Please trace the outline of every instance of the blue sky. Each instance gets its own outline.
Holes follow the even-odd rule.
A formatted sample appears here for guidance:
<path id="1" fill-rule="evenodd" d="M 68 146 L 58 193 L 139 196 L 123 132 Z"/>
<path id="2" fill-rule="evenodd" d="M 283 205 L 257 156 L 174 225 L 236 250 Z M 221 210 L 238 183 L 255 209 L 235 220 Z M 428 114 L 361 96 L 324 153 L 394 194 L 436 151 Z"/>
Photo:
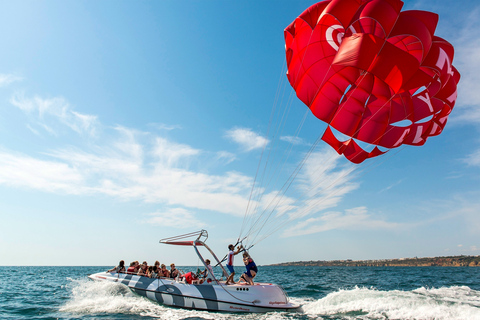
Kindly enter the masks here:
<path id="1" fill-rule="evenodd" d="M 0 24 L 2 45 L 0 64 L 0 265 L 113 265 L 120 259 L 197 264 L 197 259 L 189 249 L 158 245 L 158 239 L 207 228 L 211 247 L 222 257 L 228 244 L 251 227 L 250 218 L 243 224 L 259 161 L 265 161 L 272 146 L 261 199 L 253 198 L 248 208 L 264 208 L 272 201 L 281 201 L 257 238 L 248 238 L 251 244 L 269 234 L 250 251 L 258 264 L 300 260 L 363 259 L 480 254 L 480 140 L 478 136 L 480 125 L 480 48 L 477 34 L 480 5 L 470 0 L 457 3 L 441 0 L 405 1 L 404 9 L 418 9 L 436 12 L 441 16 L 436 33 L 456 46 L 454 65 L 462 74 L 456 106 L 442 135 L 430 138 L 423 147 L 402 147 L 359 166 L 353 166 L 320 142 L 282 198 L 275 196 L 325 128 L 293 94 L 285 78 L 283 29 L 314 1 L 18 1 L 1 3 Z M 287 109 L 284 126 L 269 121 L 274 106 L 280 115 Z M 260 187 L 260 172 L 256 186 Z"/>

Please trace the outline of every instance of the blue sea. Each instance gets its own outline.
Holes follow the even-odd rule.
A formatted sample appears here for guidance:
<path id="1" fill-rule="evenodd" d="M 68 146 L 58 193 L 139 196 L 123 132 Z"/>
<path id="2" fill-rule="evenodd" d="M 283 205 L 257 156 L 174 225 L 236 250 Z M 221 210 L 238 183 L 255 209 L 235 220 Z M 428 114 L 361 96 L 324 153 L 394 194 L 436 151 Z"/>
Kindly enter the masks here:
<path id="1" fill-rule="evenodd" d="M 274 320 L 287 319 L 440 319 L 480 319 L 480 268 L 470 267 L 451 268 L 447 267 L 260 267 L 256 281 L 281 284 L 293 301 L 302 305 L 302 311 L 297 313 L 274 312 L 263 314 L 235 314 L 177 309 L 163 306 L 132 293 L 127 287 L 117 283 L 94 282 L 86 278 L 88 274 L 104 271 L 110 267 L 23 267 L 0 267 L 0 319 L 109 319 L 142 319 L 190 320 L 201 319 L 270 319 Z M 188 271 L 189 267 L 180 267 Z M 237 271 L 241 272 L 243 268 L 239 267 Z"/>

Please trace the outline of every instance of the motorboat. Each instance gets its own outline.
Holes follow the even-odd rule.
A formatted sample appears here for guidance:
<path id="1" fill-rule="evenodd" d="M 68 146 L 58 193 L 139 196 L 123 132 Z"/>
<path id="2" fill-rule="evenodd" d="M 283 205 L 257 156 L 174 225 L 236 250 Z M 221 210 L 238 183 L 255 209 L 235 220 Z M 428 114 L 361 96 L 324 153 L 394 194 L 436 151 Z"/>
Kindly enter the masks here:
<path id="1" fill-rule="evenodd" d="M 193 247 L 203 265 L 207 268 L 207 264 L 199 249 L 204 247 L 216 262 L 216 266 L 220 267 L 222 275 L 219 279 L 215 274 L 209 275 L 208 281 L 199 280 L 189 283 L 183 278 L 151 278 L 134 274 L 110 272 L 100 272 L 89 276 L 89 278 L 98 281 L 108 281 L 120 283 L 130 288 L 133 292 L 152 300 L 168 306 L 200 310 L 232 312 L 249 312 L 296 311 L 300 306 L 290 302 L 286 293 L 280 285 L 269 283 L 257 283 L 253 285 L 246 283 L 239 283 L 226 285 L 224 278 L 228 279 L 228 274 L 221 262 L 210 248 L 205 244 L 208 234 L 206 230 L 196 232 L 160 240 L 162 244 Z M 190 239 L 197 237 L 193 240 L 185 240 Z"/>

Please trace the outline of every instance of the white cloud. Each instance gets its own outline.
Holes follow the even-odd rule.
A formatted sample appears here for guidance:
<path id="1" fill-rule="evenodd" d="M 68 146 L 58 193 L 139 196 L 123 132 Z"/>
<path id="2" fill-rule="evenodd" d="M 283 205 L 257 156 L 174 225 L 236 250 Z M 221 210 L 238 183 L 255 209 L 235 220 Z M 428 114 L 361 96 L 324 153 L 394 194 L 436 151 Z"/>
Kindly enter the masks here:
<path id="1" fill-rule="evenodd" d="M 223 162 L 221 163 L 228 164 L 236 160 L 236 155 L 229 152 L 223 151 L 221 151 L 216 153 L 217 157 L 217 160 L 219 160 Z"/>
<path id="2" fill-rule="evenodd" d="M 478 90 L 478 83 L 480 83 L 480 51 L 480 36 L 472 32 L 477 26 L 480 21 L 479 14 L 480 8 L 476 8 L 470 12 L 469 16 L 463 19 L 465 24 L 463 28 L 458 31 L 459 37 L 451 42 L 455 45 L 455 54 L 453 64 L 461 74 L 461 79 L 458 85 L 458 96 L 457 103 L 453 112 L 449 119 L 457 123 L 468 122 L 478 124 L 480 123 L 480 90 Z"/>
<path id="3" fill-rule="evenodd" d="M 264 222 L 268 220 L 262 232 L 265 234 L 269 234 L 308 216 L 315 215 L 320 215 L 322 211 L 337 206 L 345 195 L 358 188 L 358 184 L 352 181 L 357 178 L 353 171 L 356 167 L 350 164 L 344 166 L 339 164 L 341 157 L 333 150 L 326 146 L 322 150 L 311 154 L 305 162 L 300 172 L 289 190 L 280 192 L 275 191 L 264 195 L 261 204 L 257 211 L 250 219 L 256 222 L 257 227 L 254 231 L 259 231 L 264 224 Z"/>
<path id="4" fill-rule="evenodd" d="M 304 145 L 306 144 L 304 140 L 298 137 L 294 136 L 284 136 L 280 137 L 280 140 L 287 142 L 294 145 Z"/>
<path id="5" fill-rule="evenodd" d="M 49 161 L 41 160 L 25 155 L 12 153 L 5 150 L 0 150 L 0 184 L 16 187 L 37 189 L 42 191 L 51 192 L 58 192 L 70 194 L 80 194 L 86 191 L 83 186 L 84 182 L 84 177 L 78 170 L 68 164 L 57 161 Z"/>
<path id="6" fill-rule="evenodd" d="M 205 223 L 195 218 L 194 214 L 187 210 L 182 208 L 171 208 L 164 211 L 148 214 L 149 218 L 145 220 L 146 223 L 158 226 L 166 227 L 170 227 L 180 229 L 191 228 L 192 225 L 198 227 L 196 228 L 201 228 L 205 226 Z"/>
<path id="7" fill-rule="evenodd" d="M 336 206 L 342 199 L 345 195 L 358 188 L 358 184 L 353 182 L 356 176 L 354 171 L 357 167 L 349 163 L 343 166 L 339 164 L 340 157 L 335 151 L 325 146 L 322 151 L 311 154 L 305 163 L 304 167 L 298 178 L 299 182 L 297 187 L 305 197 L 303 204 L 297 211 L 290 214 L 292 218 L 299 218 Z"/>
<path id="8" fill-rule="evenodd" d="M 469 165 L 474 166 L 480 166 L 480 150 L 476 150 L 476 151 L 467 156 L 463 161 Z"/>
<path id="9" fill-rule="evenodd" d="M 86 132 L 92 135 L 95 133 L 95 127 L 97 119 L 97 116 L 81 114 L 79 113 L 74 111 L 70 111 L 73 116 L 74 117 L 67 117 L 66 121 L 71 121 L 71 123 L 66 122 L 66 124 L 70 126 L 73 130 L 79 133 Z"/>
<path id="10" fill-rule="evenodd" d="M 471 234 L 476 235 L 480 234 L 480 215 L 478 214 L 480 211 L 480 193 L 474 190 L 473 192 L 454 195 L 453 200 L 448 202 L 444 205 L 445 211 L 450 212 L 445 218 L 455 219 L 457 222 L 459 219 L 463 220 L 468 230 Z"/>
<path id="11" fill-rule="evenodd" d="M 167 166 L 171 166 L 178 163 L 181 160 L 187 160 L 194 156 L 198 155 L 201 151 L 184 144 L 179 144 L 171 142 L 165 138 L 157 137 L 154 145 L 153 153 L 158 160 L 160 164 Z"/>
<path id="12" fill-rule="evenodd" d="M 136 200 L 173 206 L 209 210 L 239 216 L 243 216 L 248 200 L 248 194 L 251 184 L 251 178 L 235 172 L 228 172 L 216 175 L 188 170 L 190 160 L 197 160 L 202 152 L 187 145 L 175 143 L 164 138 L 155 137 L 150 145 L 139 143 L 137 138 L 145 134 L 117 126 L 116 131 L 119 135 L 115 141 L 95 146 L 93 153 L 73 148 L 52 150 L 42 160 L 30 156 L 4 151 L 0 154 L 0 183 L 20 187 L 25 187 L 50 192 L 76 194 L 104 194 L 124 200 Z"/>
<path id="13" fill-rule="evenodd" d="M 155 128 L 159 130 L 163 130 L 170 131 L 178 129 L 182 129 L 183 128 L 179 125 L 171 125 L 160 123 L 149 123 L 148 126 L 151 127 Z"/>
<path id="14" fill-rule="evenodd" d="M 251 129 L 243 128 L 235 128 L 227 131 L 225 136 L 238 144 L 246 151 L 251 151 L 257 149 L 261 149 L 265 147 L 269 141 L 265 138 L 252 131 Z"/>
<path id="15" fill-rule="evenodd" d="M 349 209 L 344 212 L 340 212 L 332 211 L 324 213 L 319 217 L 308 219 L 299 223 L 293 227 L 286 230 L 283 235 L 287 237 L 297 236 L 323 232 L 336 229 L 345 230 L 368 230 L 379 229 L 383 230 L 388 229 L 397 229 L 401 224 L 387 222 L 383 220 L 375 219 L 370 213 L 369 215 L 366 207 L 356 207 L 358 208 Z"/>
<path id="16" fill-rule="evenodd" d="M 397 181 L 394 183 L 384 188 L 377 193 L 382 193 L 389 190 L 394 187 L 401 184 L 403 181 L 403 179 L 402 179 L 398 181 Z"/>
<path id="17" fill-rule="evenodd" d="M 96 130 L 97 122 L 97 116 L 82 114 L 73 110 L 68 101 L 61 97 L 49 98 L 45 99 L 38 96 L 31 98 L 26 98 L 23 94 L 17 93 L 10 98 L 10 103 L 18 108 L 31 117 L 32 124 L 43 129 L 49 128 L 47 132 L 51 133 L 53 131 L 52 126 L 52 121 L 58 121 L 78 133 L 86 133 L 90 135 L 94 135 Z"/>
<path id="18" fill-rule="evenodd" d="M 27 123 L 27 128 L 33 133 L 38 136 L 40 135 L 39 131 L 35 129 L 28 124 Z"/>
<path id="19" fill-rule="evenodd" d="M 9 74 L 0 74 L 0 87 L 6 86 L 14 82 L 23 80 L 24 79 L 20 77 L 15 75 Z"/>

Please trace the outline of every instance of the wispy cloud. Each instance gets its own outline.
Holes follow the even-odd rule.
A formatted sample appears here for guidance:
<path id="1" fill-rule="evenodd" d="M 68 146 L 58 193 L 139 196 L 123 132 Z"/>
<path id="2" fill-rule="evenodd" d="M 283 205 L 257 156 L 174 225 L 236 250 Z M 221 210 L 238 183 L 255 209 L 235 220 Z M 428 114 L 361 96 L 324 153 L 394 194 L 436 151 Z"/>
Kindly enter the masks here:
<path id="1" fill-rule="evenodd" d="M 30 128 L 33 125 L 43 129 L 50 128 L 46 131 L 50 133 L 53 131 L 51 123 L 51 117 L 54 121 L 58 121 L 76 132 L 81 134 L 84 133 L 91 135 L 95 134 L 97 123 L 97 116 L 84 114 L 74 111 L 68 101 L 61 97 L 47 98 L 46 99 L 36 96 L 29 98 L 20 93 L 16 93 L 10 98 L 10 103 L 31 117 Z"/>
<path id="2" fill-rule="evenodd" d="M 470 31 L 476 29 L 480 21 L 480 6 L 469 12 L 469 16 L 463 19 L 464 23 L 463 28 L 458 30 L 459 37 L 454 39 L 455 53 L 453 64 L 461 72 L 461 79 L 458 88 L 458 100 L 454 111 L 449 118 L 456 123 L 461 123 L 468 122 L 476 124 L 480 124 L 480 92 L 478 89 L 478 84 L 480 81 L 480 50 L 480 36 Z"/>
<path id="3" fill-rule="evenodd" d="M 480 234 L 480 217 L 478 213 L 480 212 L 480 195 L 478 191 L 473 191 L 470 193 L 466 193 L 454 195 L 452 200 L 444 203 L 445 211 L 449 212 L 447 218 L 458 220 L 462 219 L 467 227 L 469 232 L 476 235 Z"/>
<path id="4" fill-rule="evenodd" d="M 256 149 L 260 149 L 264 148 L 269 141 L 265 138 L 254 132 L 250 129 L 246 128 L 233 128 L 235 129 L 228 130 L 225 135 L 227 138 L 235 142 L 241 146 L 245 151 L 251 151 Z"/>
<path id="5" fill-rule="evenodd" d="M 216 153 L 217 157 L 217 160 L 221 161 L 224 164 L 228 164 L 236 160 L 236 155 L 232 153 L 224 151 L 221 151 Z"/>
<path id="6" fill-rule="evenodd" d="M 166 210 L 148 214 L 149 218 L 148 218 L 143 222 L 150 224 L 158 226 L 169 227 L 180 229 L 190 228 L 193 224 L 194 225 L 199 228 L 205 227 L 205 223 L 195 218 L 194 214 L 187 210 L 183 208 L 171 208 Z"/>
<path id="7" fill-rule="evenodd" d="M 0 87 L 6 86 L 14 82 L 20 81 L 24 79 L 23 78 L 16 75 L 10 74 L 0 74 Z"/>
<path id="8" fill-rule="evenodd" d="M 0 150 L 0 184 L 21 188 L 29 188 L 50 192 L 72 194 L 80 194 L 87 191 L 83 186 L 85 182 L 83 174 L 70 165 L 60 161 L 46 161 L 22 154 L 16 153 L 6 150 Z"/>
<path id="9" fill-rule="evenodd" d="M 462 160 L 467 164 L 473 166 L 480 166 L 480 149 L 479 149 L 469 155 L 465 158 Z"/>
<path id="10" fill-rule="evenodd" d="M 389 190 L 394 187 L 401 184 L 403 181 L 403 179 L 402 179 L 398 181 L 392 184 L 391 184 L 388 186 L 379 191 L 378 193 L 382 193 Z"/>
<path id="11" fill-rule="evenodd" d="M 158 160 L 160 165 L 169 167 L 173 165 L 178 165 L 179 161 L 184 161 L 186 164 L 191 157 L 195 156 L 201 153 L 201 151 L 184 144 L 180 144 L 172 142 L 162 137 L 156 137 L 155 142 L 154 148 L 152 151 L 154 155 Z"/>
<path id="12" fill-rule="evenodd" d="M 190 162 L 197 159 L 203 152 L 184 144 L 179 144 L 162 137 L 150 137 L 150 143 L 139 143 L 138 136 L 144 137 L 142 133 L 122 127 L 114 128 L 118 135 L 114 141 L 106 141 L 104 145 L 93 146 L 93 152 L 71 148 L 53 150 L 37 158 L 4 150 L 0 154 L 0 183 L 18 187 L 30 188 L 49 192 L 73 194 L 104 194 L 126 200 L 136 200 L 173 206 L 214 211 L 233 215 L 242 216 L 248 201 L 248 194 L 251 184 L 251 178 L 235 172 L 228 172 L 216 175 L 189 169 Z"/>
<path id="13" fill-rule="evenodd" d="M 162 123 L 149 123 L 148 126 L 159 130 L 171 131 L 174 130 L 181 129 L 183 128 L 179 125 L 170 125 Z"/>
<path id="14" fill-rule="evenodd" d="M 320 217 L 310 218 L 297 224 L 293 227 L 286 230 L 283 235 L 287 237 L 297 236 L 323 232 L 336 229 L 341 230 L 354 230 L 395 229 L 399 227 L 400 223 L 393 223 L 374 218 L 368 211 L 366 207 L 359 207 L 343 211 L 345 212 L 332 211 L 323 213 Z"/>
<path id="15" fill-rule="evenodd" d="M 294 136 L 284 136 L 280 137 L 280 140 L 290 143 L 294 145 L 304 145 L 307 143 L 304 140 L 298 137 Z"/>
<path id="16" fill-rule="evenodd" d="M 299 182 L 297 186 L 301 194 L 304 194 L 306 199 L 301 209 L 293 214 L 294 218 L 302 217 L 334 207 L 340 202 L 345 195 L 358 188 L 358 183 L 355 183 L 356 176 L 355 171 L 356 167 L 349 163 L 340 166 L 340 156 L 329 148 L 325 147 L 322 151 L 311 154 L 305 164 L 303 170 L 298 178 Z"/>
<path id="17" fill-rule="evenodd" d="M 353 169 L 355 168 L 352 164 L 341 165 L 340 157 L 331 148 L 325 147 L 318 152 L 312 153 L 305 162 L 298 176 L 290 189 L 284 194 L 275 191 L 265 195 L 262 204 L 263 207 L 270 208 L 275 206 L 275 213 L 266 218 L 273 210 L 266 210 L 257 220 L 262 222 L 268 220 L 270 226 L 266 226 L 264 232 L 266 234 L 302 219 L 307 219 L 300 222 L 292 229 L 287 230 L 283 235 L 290 236 L 301 234 L 306 227 L 318 219 L 308 219 L 307 217 L 316 215 L 321 217 L 325 215 L 324 211 L 330 208 L 336 207 L 347 194 L 358 188 L 358 183 L 355 183 L 356 175 Z M 320 232 L 323 230 L 316 228 L 306 230 L 310 233 Z"/>
<path id="18" fill-rule="evenodd" d="M 143 132 L 120 126 L 104 129 L 113 131 L 112 138 L 96 140 L 89 150 L 72 147 L 51 150 L 37 157 L 3 150 L 0 155 L 0 183 L 18 187 L 35 189 L 49 192 L 81 195 L 102 194 L 128 201 L 130 200 L 161 204 L 178 217 L 194 220 L 194 210 L 207 210 L 241 217 L 245 213 L 253 181 L 250 177 L 237 172 L 209 173 L 201 159 L 210 153 L 150 132 Z M 250 207 L 266 208 L 275 202 L 274 216 L 289 219 L 300 219 L 336 206 L 346 194 L 357 188 L 350 166 L 340 166 L 338 154 L 326 148 L 320 152 L 311 154 L 292 188 L 306 197 L 283 195 L 278 202 L 278 192 L 274 190 L 266 193 L 262 200 L 250 200 Z M 38 135 L 39 130 L 56 132 L 49 126 L 55 127 L 57 123 L 61 123 L 78 132 L 88 132 L 94 130 L 96 125 L 100 125 L 94 116 L 84 115 L 74 110 L 64 98 L 43 99 L 37 96 L 30 99 L 18 94 L 11 98 L 11 103 L 37 121 L 29 123 L 30 130 Z M 263 148 L 269 141 L 249 129 L 237 128 L 228 131 L 226 136 L 239 144 L 247 151 Z M 217 160 L 229 163 L 235 159 L 235 155 L 228 152 L 216 152 Z M 152 214 L 147 223 L 165 223 L 161 214 Z M 170 222 L 172 226 L 178 226 L 180 222 L 174 219 Z M 301 224 L 295 229 L 301 230 Z"/>

